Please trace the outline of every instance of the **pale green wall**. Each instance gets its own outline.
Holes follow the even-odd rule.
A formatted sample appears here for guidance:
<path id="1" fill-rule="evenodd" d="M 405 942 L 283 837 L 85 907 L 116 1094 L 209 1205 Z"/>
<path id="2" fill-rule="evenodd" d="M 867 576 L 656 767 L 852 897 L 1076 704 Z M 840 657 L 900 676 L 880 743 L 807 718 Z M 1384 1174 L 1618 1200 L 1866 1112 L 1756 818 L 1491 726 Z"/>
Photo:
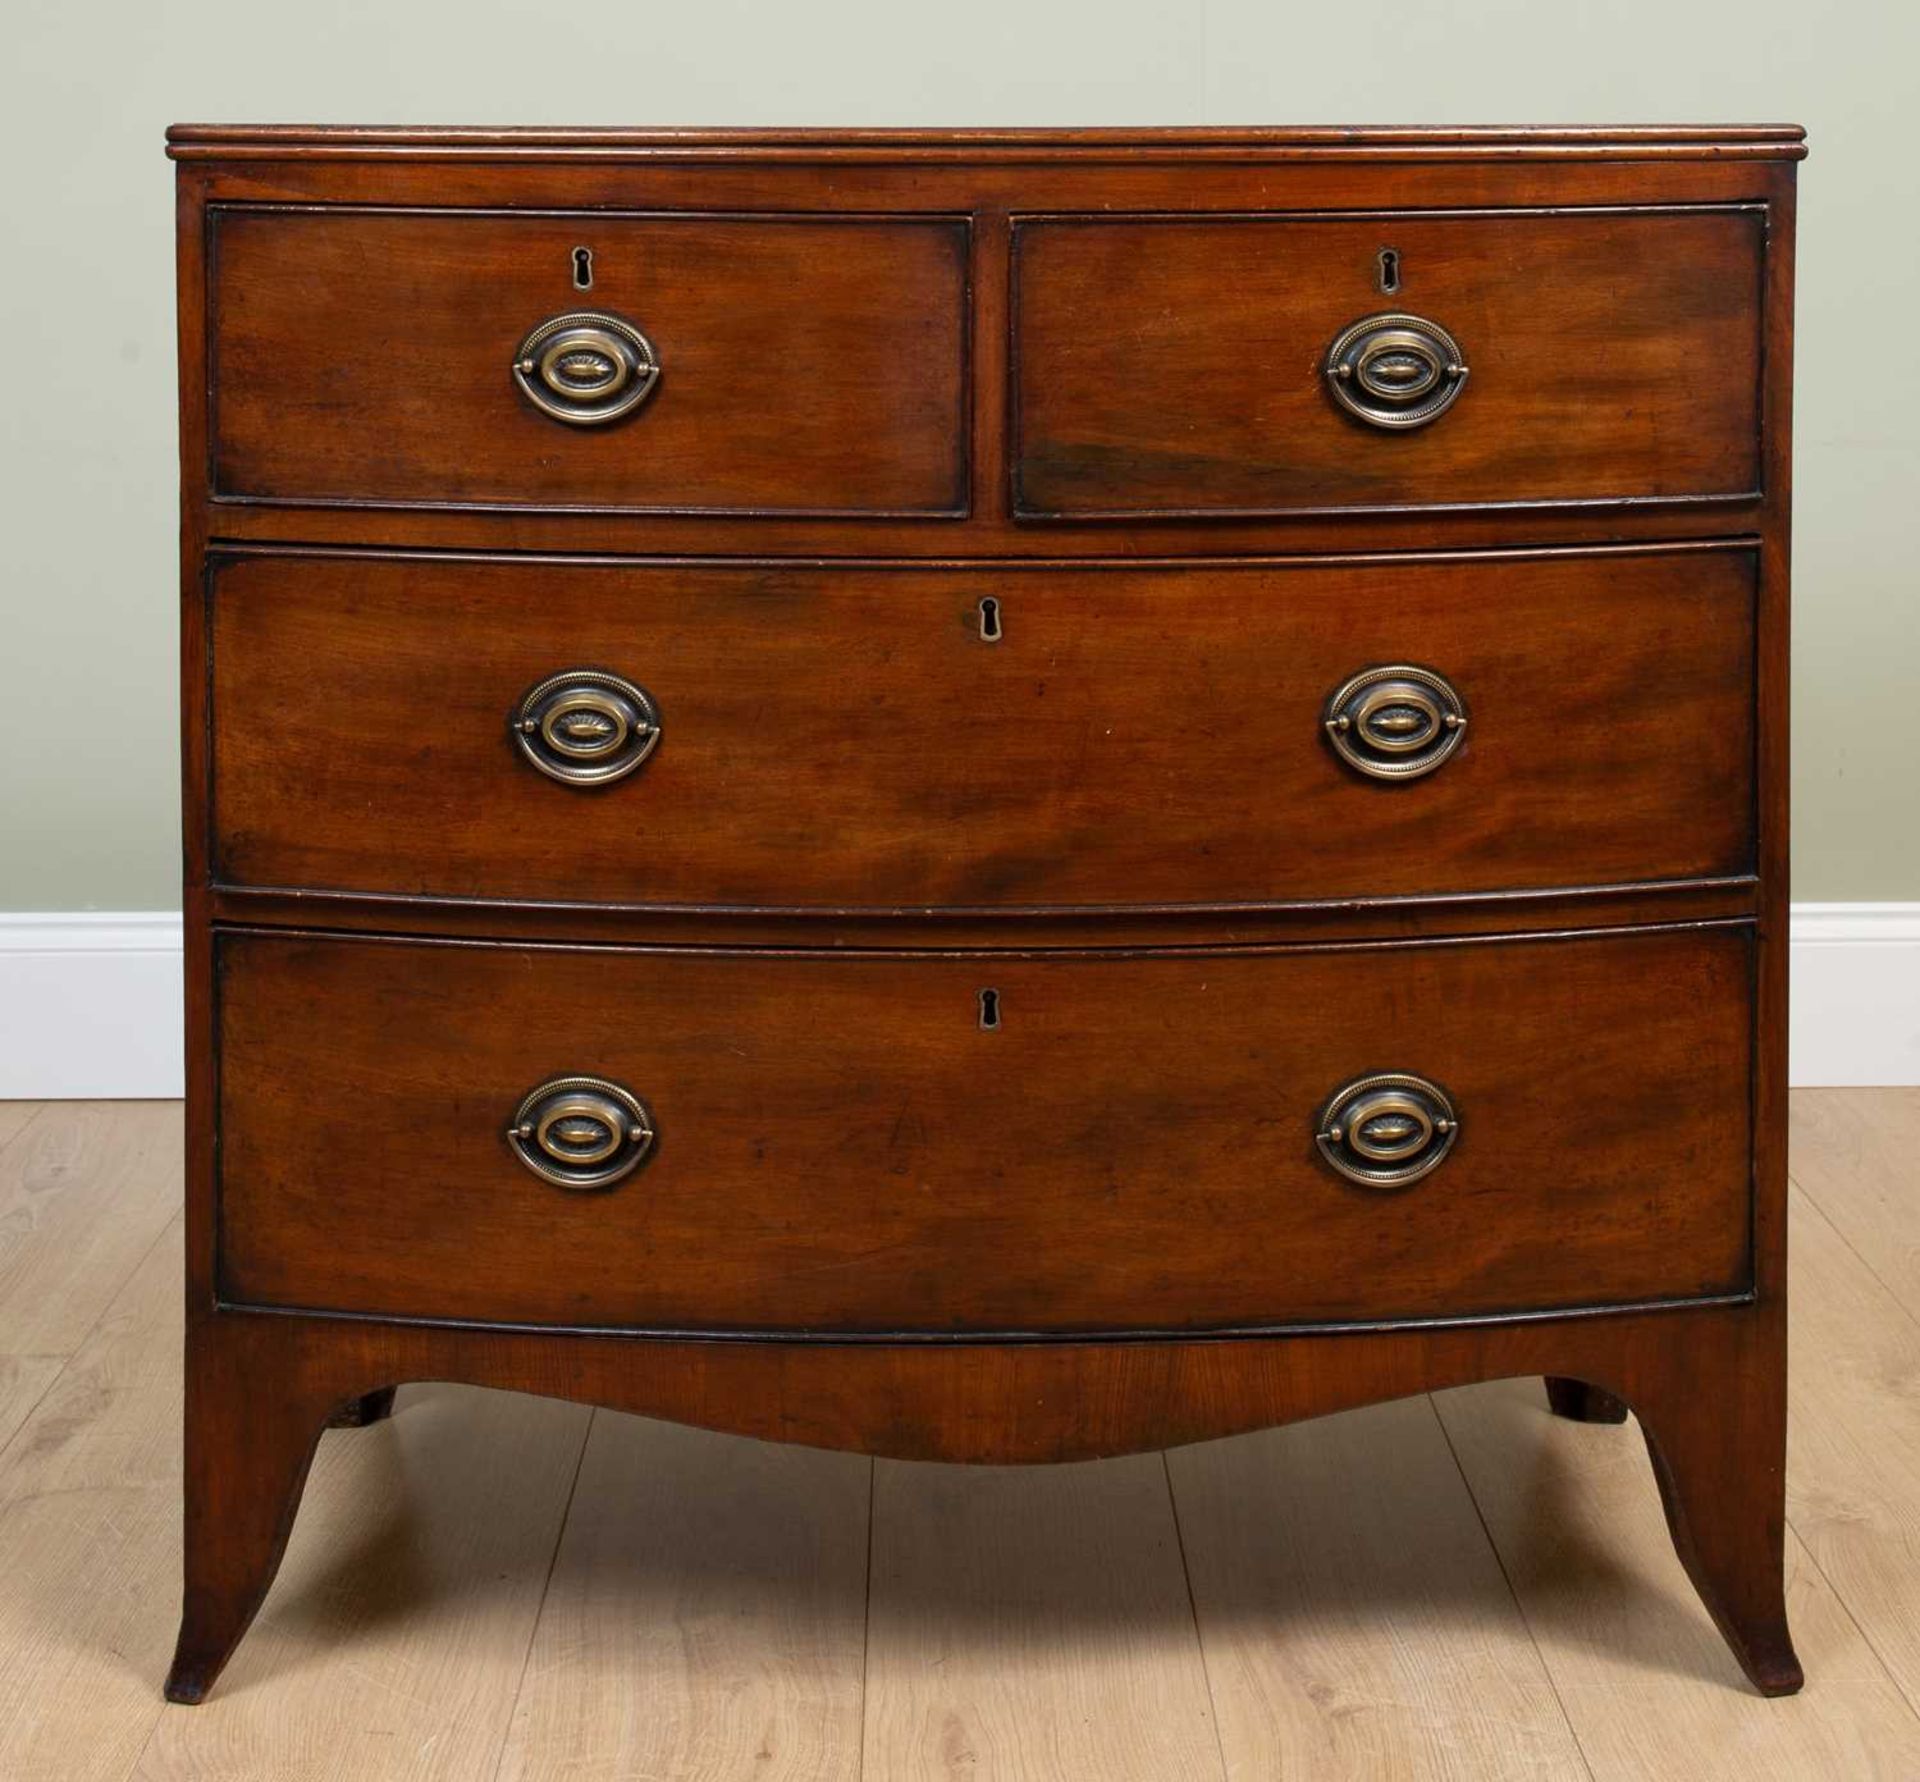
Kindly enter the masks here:
<path id="1" fill-rule="evenodd" d="M 1912 144 L 1920 11 L 1911 0 L 1339 0 L 1314 6 L 1263 0 L 960 0 L 938 7 L 883 0 L 796 5 L 616 0 L 311 0 L 297 8 L 261 0 L 15 0 L 7 7 L 0 104 L 7 184 L 0 480 L 8 505 L 0 558 L 0 908 L 162 908 L 176 904 L 174 721 L 175 574 L 170 179 L 160 133 L 174 119 L 238 121 L 927 124 L 1795 121 L 1810 127 L 1815 155 L 1802 174 L 1795 781 L 1798 897 L 1816 899 L 1920 899 L 1920 826 L 1908 771 L 1920 677 L 1913 528 L 1920 517 L 1920 362 L 1910 318 L 1920 295 L 1920 159 Z"/>

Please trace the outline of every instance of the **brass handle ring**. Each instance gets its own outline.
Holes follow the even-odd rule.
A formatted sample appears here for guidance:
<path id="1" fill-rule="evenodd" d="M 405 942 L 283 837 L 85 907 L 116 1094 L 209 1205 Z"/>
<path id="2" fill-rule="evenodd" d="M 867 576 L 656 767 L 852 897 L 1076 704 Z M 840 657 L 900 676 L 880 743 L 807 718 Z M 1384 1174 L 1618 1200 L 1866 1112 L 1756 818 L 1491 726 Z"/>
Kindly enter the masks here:
<path id="1" fill-rule="evenodd" d="M 1434 322 L 1410 314 L 1384 313 L 1361 318 L 1342 330 L 1328 349 L 1324 367 L 1331 395 L 1344 410 L 1370 425 L 1389 430 L 1415 429 L 1436 420 L 1462 394 L 1469 370 L 1453 336 Z"/>
<path id="2" fill-rule="evenodd" d="M 1437 1084 L 1419 1076 L 1389 1073 L 1356 1079 L 1340 1088 L 1322 1109 L 1315 1127 L 1315 1141 L 1324 1159 L 1343 1177 L 1366 1186 L 1396 1188 L 1412 1183 L 1436 1168 L 1447 1157 L 1459 1134 L 1459 1121 L 1450 1098 Z"/>
<path id="3" fill-rule="evenodd" d="M 602 312 L 572 312 L 543 321 L 526 336 L 514 353 L 511 369 L 514 384 L 541 412 L 558 421 L 579 426 L 603 425 L 632 411 L 651 393 L 661 374 L 660 360 L 650 341 L 638 328 L 618 317 Z"/>
<path id="4" fill-rule="evenodd" d="M 1434 771 L 1453 755 L 1465 738 L 1469 714 L 1459 693 L 1445 677 L 1421 666 L 1399 664 L 1370 667 L 1348 678 L 1328 697 L 1321 717 L 1326 736 L 1339 757 L 1362 775 L 1389 782 L 1419 778 Z"/>
<path id="5" fill-rule="evenodd" d="M 548 1081 L 529 1091 L 515 1111 L 505 1134 L 511 1151 L 529 1171 L 552 1185 L 571 1190 L 592 1190 L 609 1186 L 631 1173 L 651 1151 L 655 1136 L 654 1122 L 645 1104 L 624 1087 L 602 1078 L 566 1077 Z"/>
<path id="6" fill-rule="evenodd" d="M 584 787 L 606 785 L 633 772 L 656 748 L 662 735 L 658 705 L 643 688 L 619 676 L 592 669 L 570 669 L 551 676 L 527 690 L 509 717 L 510 733 L 523 756 L 542 773 L 563 784 Z"/>

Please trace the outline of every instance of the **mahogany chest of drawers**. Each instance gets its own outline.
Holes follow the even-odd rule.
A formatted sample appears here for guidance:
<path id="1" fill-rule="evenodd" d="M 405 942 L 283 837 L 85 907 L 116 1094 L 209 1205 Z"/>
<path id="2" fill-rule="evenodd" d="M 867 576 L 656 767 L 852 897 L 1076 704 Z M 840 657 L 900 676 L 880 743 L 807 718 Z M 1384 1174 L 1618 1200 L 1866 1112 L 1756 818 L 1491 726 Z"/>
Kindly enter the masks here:
<path id="1" fill-rule="evenodd" d="M 572 1397 L 776 1439 L 974 1462 L 1065 1460 L 1195 1440 L 1447 1385 L 1537 1373 L 1563 1415 L 1641 1419 L 1679 1553 L 1749 1677 L 1769 1693 L 1800 1684 L 1783 1609 L 1787 570 L 1795 129 L 839 133 L 177 129 L 190 1108 L 185 1610 L 169 1695 L 205 1694 L 269 1586 L 320 1429 L 377 1414 L 394 1382 L 448 1378 Z"/>

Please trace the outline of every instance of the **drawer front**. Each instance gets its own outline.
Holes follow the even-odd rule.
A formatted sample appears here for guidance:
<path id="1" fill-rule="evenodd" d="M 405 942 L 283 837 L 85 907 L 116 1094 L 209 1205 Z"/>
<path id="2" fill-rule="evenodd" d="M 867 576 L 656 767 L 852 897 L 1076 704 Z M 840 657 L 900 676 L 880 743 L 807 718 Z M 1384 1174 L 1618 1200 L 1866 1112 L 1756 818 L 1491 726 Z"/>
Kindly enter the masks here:
<path id="1" fill-rule="evenodd" d="M 216 210 L 210 260 L 214 494 L 229 499 L 710 512 L 955 514 L 967 506 L 965 397 L 968 225 L 961 219 L 313 212 Z M 658 368 L 642 402 L 619 418 L 585 424 L 545 413 L 527 389 L 571 414 L 611 407 L 645 383 L 644 365 L 610 397 L 581 398 L 572 386 L 597 383 L 595 335 L 575 367 L 552 367 L 566 389 L 557 397 L 541 369 L 558 335 L 526 348 L 538 324 L 577 312 L 603 312 L 638 329 Z"/>
<path id="2" fill-rule="evenodd" d="M 224 936 L 220 945 L 220 1291 L 227 1301 L 467 1320 L 651 1328 L 914 1332 L 1170 1329 L 1507 1313 L 1740 1292 L 1748 1281 L 1751 931 L 1730 926 L 1572 938 L 1185 956 L 773 956 Z M 1458 1123 L 1438 1167 L 1397 1189 L 1355 1183 L 1321 1156 L 1322 1109 L 1340 1086 L 1387 1071 L 1429 1079 Z M 653 1141 L 632 1173 L 594 1191 L 551 1185 L 521 1163 L 506 1135 L 517 1120 L 550 1128 L 552 1101 L 528 1093 L 574 1075 L 608 1080 L 639 1098 Z M 1394 1110 L 1374 1111 L 1375 1150 L 1393 1141 Z M 995 1025 L 982 1026 L 981 989 L 995 990 Z"/>
<path id="3" fill-rule="evenodd" d="M 1035 221 L 1016 236 L 1016 509 L 1024 518 L 1299 512 L 1749 496 L 1758 489 L 1764 209 L 1758 206 L 1646 211 Z M 1441 338 L 1409 343 L 1363 328 L 1343 355 L 1347 376 L 1329 375 L 1329 353 L 1352 324 L 1396 313 L 1439 326 Z M 1335 396 L 1338 385 L 1389 424 L 1358 417 Z"/>
<path id="4" fill-rule="evenodd" d="M 900 909 L 1242 903 L 1599 884 L 1742 873 L 1753 863 L 1753 553 L 1731 549 L 1384 562 L 1358 566 L 1066 570 L 648 566 L 270 555 L 225 560 L 211 583 L 216 874 L 227 884 L 652 905 Z M 527 693 L 570 670 L 618 675 L 647 695 L 658 732 L 633 772 L 586 786 L 548 776 L 554 750 L 513 736 Z M 1464 726 L 1405 756 L 1432 771 L 1400 777 L 1392 747 L 1339 751 L 1329 701 L 1354 676 L 1404 664 L 1433 671 L 1457 696 Z"/>

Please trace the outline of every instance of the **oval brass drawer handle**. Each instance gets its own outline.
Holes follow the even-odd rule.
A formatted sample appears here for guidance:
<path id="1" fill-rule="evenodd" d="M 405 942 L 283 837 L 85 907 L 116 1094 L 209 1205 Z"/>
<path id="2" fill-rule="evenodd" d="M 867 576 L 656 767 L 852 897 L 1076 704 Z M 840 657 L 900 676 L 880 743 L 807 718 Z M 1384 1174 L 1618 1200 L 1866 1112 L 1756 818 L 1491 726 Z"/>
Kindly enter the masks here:
<path id="1" fill-rule="evenodd" d="M 623 1086 L 597 1077 L 577 1076 L 550 1080 L 529 1091 L 514 1113 L 506 1134 L 510 1148 L 528 1170 L 550 1184 L 574 1191 L 607 1187 L 631 1173 L 649 1155 L 656 1134 L 651 1114 L 644 1103 Z"/>
<path id="2" fill-rule="evenodd" d="M 1391 430 L 1414 429 L 1436 420 L 1462 393 L 1469 373 L 1459 346 L 1447 331 L 1430 320 L 1404 313 L 1382 313 L 1361 318 L 1342 330 L 1327 351 L 1325 371 L 1331 393 L 1343 409 L 1373 426 Z"/>
<path id="3" fill-rule="evenodd" d="M 1372 1187 L 1400 1187 L 1417 1180 L 1437 1167 L 1450 1152 L 1459 1134 L 1459 1121 L 1449 1096 L 1437 1085 L 1421 1076 L 1389 1073 L 1356 1079 L 1341 1087 L 1321 1110 L 1314 1135 L 1322 1156 L 1342 1177 Z"/>
<path id="4" fill-rule="evenodd" d="M 604 425 L 632 411 L 651 393 L 660 376 L 661 364 L 652 343 L 636 326 L 606 312 L 571 312 L 543 321 L 526 336 L 514 353 L 511 369 L 514 385 L 543 413 L 556 420 L 579 426 Z"/>
<path id="5" fill-rule="evenodd" d="M 644 689 L 620 676 L 592 669 L 569 669 L 548 677 L 526 691 L 509 718 L 510 731 L 523 756 L 544 775 L 565 784 L 587 787 L 609 784 L 633 772 L 653 751 L 662 737 L 658 705 Z"/>
<path id="6" fill-rule="evenodd" d="M 1459 693 L 1442 674 L 1412 664 L 1373 666 L 1350 677 L 1331 693 L 1323 710 L 1323 727 L 1339 758 L 1366 776 L 1387 781 L 1408 780 L 1432 773 L 1458 749 L 1465 736 L 1469 714 Z"/>

